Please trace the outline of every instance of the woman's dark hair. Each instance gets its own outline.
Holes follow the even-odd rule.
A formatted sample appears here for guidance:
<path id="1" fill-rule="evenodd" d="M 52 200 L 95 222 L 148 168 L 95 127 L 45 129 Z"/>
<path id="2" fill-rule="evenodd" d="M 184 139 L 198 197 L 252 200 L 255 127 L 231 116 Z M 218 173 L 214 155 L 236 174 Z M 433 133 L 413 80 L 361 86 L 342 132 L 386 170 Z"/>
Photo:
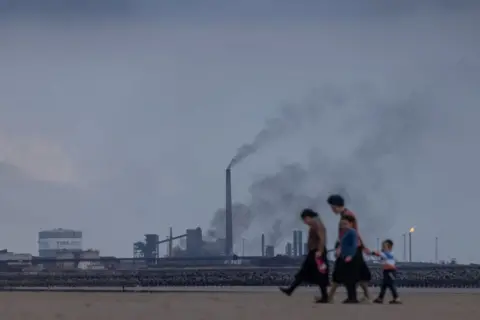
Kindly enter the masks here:
<path id="1" fill-rule="evenodd" d="M 345 205 L 345 201 L 343 197 L 337 194 L 333 194 L 335 195 L 330 195 L 327 199 L 327 203 L 332 206 L 342 207 Z"/>
<path id="2" fill-rule="evenodd" d="M 341 220 L 344 220 L 350 223 L 354 224 L 356 220 L 355 217 L 354 217 L 350 215 L 346 215 L 342 216 Z"/>
<path id="3" fill-rule="evenodd" d="M 303 219 L 308 218 L 306 217 L 313 218 L 318 217 L 318 213 L 311 209 L 307 209 L 309 208 L 305 209 L 301 212 L 301 218 Z"/>

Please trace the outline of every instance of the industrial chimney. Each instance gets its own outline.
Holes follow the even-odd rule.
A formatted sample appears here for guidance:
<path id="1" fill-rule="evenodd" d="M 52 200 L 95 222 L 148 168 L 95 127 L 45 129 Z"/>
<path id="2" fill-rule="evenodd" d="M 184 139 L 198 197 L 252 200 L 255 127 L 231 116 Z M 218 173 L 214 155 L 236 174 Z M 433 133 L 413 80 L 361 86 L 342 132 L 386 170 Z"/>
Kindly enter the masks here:
<path id="1" fill-rule="evenodd" d="M 261 255 L 262 257 L 265 256 L 265 236 L 263 233 L 261 236 Z"/>
<path id="2" fill-rule="evenodd" d="M 229 256 L 233 254 L 233 223 L 232 206 L 231 183 L 231 171 L 229 166 L 226 170 L 226 208 L 225 206 L 226 214 L 226 239 L 225 256 Z"/>
<path id="3" fill-rule="evenodd" d="M 171 226 L 169 230 L 169 234 L 168 251 L 168 257 L 172 257 L 173 255 L 173 230 Z"/>

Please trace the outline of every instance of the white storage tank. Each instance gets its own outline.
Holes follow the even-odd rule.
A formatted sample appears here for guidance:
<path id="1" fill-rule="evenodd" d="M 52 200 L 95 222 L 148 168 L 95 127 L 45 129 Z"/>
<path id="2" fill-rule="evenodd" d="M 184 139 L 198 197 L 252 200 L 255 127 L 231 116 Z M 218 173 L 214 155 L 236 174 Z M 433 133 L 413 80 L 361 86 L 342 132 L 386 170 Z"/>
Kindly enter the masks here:
<path id="1" fill-rule="evenodd" d="M 58 252 L 70 252 L 74 253 L 77 252 L 81 252 L 83 248 L 82 239 L 82 232 L 76 230 L 57 228 L 59 229 L 40 231 L 38 235 L 39 257 L 54 258 L 56 257 Z"/>

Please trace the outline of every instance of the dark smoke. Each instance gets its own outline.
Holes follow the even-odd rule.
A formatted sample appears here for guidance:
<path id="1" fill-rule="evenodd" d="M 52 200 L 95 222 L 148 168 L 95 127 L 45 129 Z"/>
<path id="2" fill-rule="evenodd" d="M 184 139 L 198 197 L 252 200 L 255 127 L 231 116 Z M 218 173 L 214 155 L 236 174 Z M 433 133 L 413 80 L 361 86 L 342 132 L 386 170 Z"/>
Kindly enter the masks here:
<path id="1" fill-rule="evenodd" d="M 307 125 L 312 125 L 317 123 L 321 115 L 327 110 L 340 107 L 347 101 L 333 88 L 329 87 L 325 87 L 317 93 L 313 94 L 302 102 L 297 104 L 285 104 L 280 107 L 277 115 L 267 120 L 262 130 L 256 135 L 251 143 L 247 143 L 239 147 L 236 154 L 232 159 L 228 167 L 233 167 L 263 148 L 285 136 L 305 127 Z"/>
<path id="2" fill-rule="evenodd" d="M 248 229 L 252 219 L 252 213 L 250 209 L 247 205 L 239 203 L 233 203 L 232 206 L 234 234 L 237 238 L 233 239 L 237 241 L 241 239 L 241 235 L 244 230 Z M 226 222 L 225 218 L 226 216 L 224 208 L 220 208 L 215 212 L 210 224 L 206 237 L 212 239 L 225 238 L 225 228 Z"/>
<path id="3" fill-rule="evenodd" d="M 277 245 L 278 240 L 282 237 L 282 220 L 278 219 L 276 220 L 275 220 L 270 231 L 268 235 L 268 240 L 270 245 Z"/>
<path id="4" fill-rule="evenodd" d="M 333 226 L 337 220 L 327 207 L 325 201 L 330 193 L 339 193 L 345 196 L 350 207 L 359 215 L 365 239 L 369 242 L 374 241 L 380 230 L 388 230 L 396 222 L 388 211 L 394 198 L 390 188 L 394 181 L 390 181 L 386 178 L 388 171 L 402 171 L 408 154 L 415 152 L 424 129 L 428 124 L 431 102 L 426 94 L 411 93 L 397 98 L 383 99 L 364 87 L 359 90 L 345 92 L 342 99 L 332 99 L 331 94 L 326 100 L 300 107 L 296 115 L 293 108 L 289 109 L 293 114 L 286 116 L 286 111 L 259 134 L 252 144 L 242 147 L 232 163 L 237 163 L 280 135 L 288 133 L 306 123 L 314 124 L 328 118 L 339 122 L 337 127 L 351 135 L 359 136 L 359 141 L 349 148 L 347 157 L 339 159 L 329 155 L 331 150 L 345 148 L 333 133 L 326 147 L 316 148 L 312 151 L 307 165 L 292 164 L 282 167 L 279 172 L 265 176 L 253 182 L 249 189 L 252 198 L 248 204 L 236 204 L 233 209 L 234 221 L 234 242 L 238 242 L 242 235 L 251 229 L 255 229 L 255 234 L 266 233 L 270 245 L 277 245 L 283 240 L 291 235 L 291 231 L 299 226 L 300 220 L 298 214 L 302 208 L 309 207 L 319 211 L 328 225 Z M 224 236 L 224 209 L 219 209 L 215 215 L 212 226 L 218 236 Z M 359 115 L 358 122 L 368 119 L 368 127 L 356 126 L 356 119 Z M 337 108 L 324 108 L 333 105 Z M 360 112 L 353 110 L 360 107 Z"/>

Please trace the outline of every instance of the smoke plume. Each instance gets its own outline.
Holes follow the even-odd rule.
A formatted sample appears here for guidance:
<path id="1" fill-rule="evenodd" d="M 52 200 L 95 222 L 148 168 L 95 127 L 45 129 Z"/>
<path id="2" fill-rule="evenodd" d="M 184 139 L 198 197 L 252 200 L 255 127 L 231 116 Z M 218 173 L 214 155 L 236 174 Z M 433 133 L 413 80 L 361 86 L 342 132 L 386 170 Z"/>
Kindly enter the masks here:
<path id="1" fill-rule="evenodd" d="M 336 96 L 344 98 L 332 99 L 332 96 L 318 95 L 316 103 L 300 104 L 297 109 L 293 108 L 286 109 L 259 134 L 252 144 L 246 145 L 241 148 L 232 163 L 236 164 L 279 136 L 284 135 L 306 124 L 322 125 L 326 123 L 325 119 L 332 119 L 337 132 L 332 131 L 324 145 L 313 147 L 306 165 L 294 163 L 281 167 L 277 173 L 264 176 L 252 183 L 249 189 L 250 201 L 244 204 L 237 204 L 233 207 L 234 227 L 234 241 L 238 242 L 241 237 L 251 229 L 255 229 L 258 238 L 261 231 L 266 234 L 270 245 L 277 245 L 291 234 L 292 229 L 299 227 L 300 222 L 298 214 L 302 208 L 309 207 L 320 212 L 328 225 L 332 226 L 337 222 L 327 207 L 325 201 L 330 193 L 340 193 L 346 198 L 347 204 L 359 215 L 364 236 L 367 242 L 372 242 L 380 230 L 387 230 L 393 226 L 395 219 L 388 212 L 395 203 L 392 187 L 396 182 L 388 179 L 389 172 L 403 172 L 408 175 L 407 163 L 409 154 L 414 153 L 418 150 L 425 128 L 429 127 L 435 107 L 434 97 L 437 92 L 430 90 L 402 92 L 384 96 L 370 87 L 361 85 L 352 89 L 335 88 Z M 224 235 L 225 222 L 223 209 L 219 209 L 215 215 L 211 225 L 218 235 Z M 369 127 L 357 125 L 367 119 Z M 344 156 L 336 156 L 336 149 L 341 149 Z"/>
<path id="2" fill-rule="evenodd" d="M 286 103 L 279 107 L 276 115 L 266 121 L 264 127 L 254 138 L 252 142 L 244 144 L 238 148 L 236 155 L 232 159 L 228 167 L 228 169 L 236 165 L 263 148 L 289 134 L 293 133 L 307 125 L 312 125 L 318 122 L 318 117 L 327 110 L 342 106 L 345 102 L 343 97 L 330 87 L 326 87 L 313 94 L 300 103 Z"/>

